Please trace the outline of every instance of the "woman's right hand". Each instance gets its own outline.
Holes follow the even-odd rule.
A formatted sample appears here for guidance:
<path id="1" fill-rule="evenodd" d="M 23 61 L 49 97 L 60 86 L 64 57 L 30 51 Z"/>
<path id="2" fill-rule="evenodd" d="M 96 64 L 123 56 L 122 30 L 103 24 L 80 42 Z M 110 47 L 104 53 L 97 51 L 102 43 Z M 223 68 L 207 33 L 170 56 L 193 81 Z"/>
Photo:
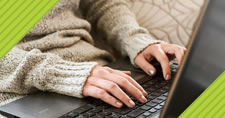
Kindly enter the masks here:
<path id="1" fill-rule="evenodd" d="M 145 90 L 133 79 L 130 77 L 131 73 L 128 71 L 121 71 L 112 69 L 108 67 L 105 67 L 98 66 L 94 67 L 85 84 L 83 90 L 83 95 L 85 96 L 89 96 L 100 99 L 109 104 L 118 108 L 121 108 L 124 104 L 131 108 L 135 106 L 135 104 L 132 100 L 123 90 L 124 90 L 128 93 L 133 96 L 139 101 L 142 103 L 148 102 L 146 101 L 148 100 L 144 97 L 148 95 L 147 94 Z"/>

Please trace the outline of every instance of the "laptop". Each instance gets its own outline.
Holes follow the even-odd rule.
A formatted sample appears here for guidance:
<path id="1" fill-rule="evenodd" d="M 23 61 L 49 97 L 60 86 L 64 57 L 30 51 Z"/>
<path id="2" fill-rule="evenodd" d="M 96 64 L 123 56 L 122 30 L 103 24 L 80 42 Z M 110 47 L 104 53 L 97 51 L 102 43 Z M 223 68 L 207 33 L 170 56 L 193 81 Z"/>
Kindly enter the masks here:
<path id="1" fill-rule="evenodd" d="M 147 95 L 148 102 L 144 104 L 135 101 L 137 107 L 131 108 L 124 107 L 120 109 L 115 108 L 97 99 L 91 98 L 80 99 L 54 93 L 42 92 L 38 92 L 0 107 L 0 113 L 8 117 L 37 118 L 58 118 L 56 117 L 65 118 L 137 118 L 174 118 L 179 116 L 202 92 L 225 70 L 225 20 L 224 22 L 225 16 L 225 0 L 213 0 L 206 2 L 199 18 L 192 37 L 189 43 L 187 52 L 179 68 L 175 61 L 171 63 L 172 80 L 166 82 L 163 78 L 161 69 L 159 64 L 155 64 L 158 71 L 155 77 L 151 78 L 142 71 L 133 67 L 127 58 L 121 59 L 113 63 L 109 64 L 110 67 L 122 70 L 130 70 L 134 79 L 143 86 L 143 87 L 148 93 L 148 97 Z"/>

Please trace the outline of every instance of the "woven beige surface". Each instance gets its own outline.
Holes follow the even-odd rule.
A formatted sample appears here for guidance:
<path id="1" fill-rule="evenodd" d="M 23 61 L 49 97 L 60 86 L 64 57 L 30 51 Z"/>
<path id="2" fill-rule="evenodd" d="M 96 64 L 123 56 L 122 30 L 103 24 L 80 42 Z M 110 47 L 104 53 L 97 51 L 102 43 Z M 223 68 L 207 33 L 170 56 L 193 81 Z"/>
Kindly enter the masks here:
<path id="1" fill-rule="evenodd" d="M 204 2 L 204 0 L 128 0 L 131 2 L 130 6 L 132 11 L 136 14 L 138 22 L 140 23 L 140 25 L 148 29 L 151 34 L 157 39 L 166 41 L 168 42 L 177 44 L 182 46 L 186 46 L 190 37 L 192 33 L 192 29 L 199 15 L 200 9 Z"/>

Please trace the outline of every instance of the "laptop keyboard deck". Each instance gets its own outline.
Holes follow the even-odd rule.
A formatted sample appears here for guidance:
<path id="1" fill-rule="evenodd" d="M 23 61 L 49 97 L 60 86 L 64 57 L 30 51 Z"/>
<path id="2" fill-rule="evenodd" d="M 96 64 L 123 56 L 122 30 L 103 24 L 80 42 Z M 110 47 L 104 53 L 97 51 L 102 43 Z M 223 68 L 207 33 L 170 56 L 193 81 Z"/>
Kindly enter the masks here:
<path id="1" fill-rule="evenodd" d="M 119 109 L 112 106 L 98 99 L 90 98 L 87 99 L 89 102 L 85 105 L 73 110 L 69 112 L 59 118 L 150 118 L 157 113 L 159 113 L 162 109 L 164 105 L 171 85 L 178 68 L 178 64 L 175 62 L 171 62 L 170 65 L 171 72 L 172 76 L 172 80 L 167 81 L 163 79 L 160 65 L 156 66 L 158 71 L 156 76 L 150 80 L 148 76 L 143 77 L 138 83 L 145 89 L 148 94 L 146 98 L 147 98 L 148 102 L 144 104 L 141 103 L 137 101 L 134 97 L 130 96 L 133 101 L 135 102 L 136 106 L 133 108 L 129 108 L 125 106 Z"/>
<path id="2" fill-rule="evenodd" d="M 150 117 L 156 113 L 157 113 L 161 111 L 166 99 L 168 95 L 168 92 L 172 83 L 172 80 L 166 81 L 161 78 L 163 77 L 156 77 L 153 79 L 145 78 L 141 79 L 144 81 L 139 82 L 145 90 L 146 90 L 148 94 L 146 98 L 147 98 L 148 102 L 144 104 L 143 104 L 139 102 L 131 96 L 131 98 L 135 103 L 137 105 L 133 108 L 129 108 L 125 106 L 119 109 L 112 106 L 97 99 L 91 98 L 87 99 L 89 100 L 89 104 L 87 104 L 76 109 L 66 114 L 59 118 L 146 118 Z M 177 69 L 177 67 L 171 67 L 172 77 L 173 78 Z"/>

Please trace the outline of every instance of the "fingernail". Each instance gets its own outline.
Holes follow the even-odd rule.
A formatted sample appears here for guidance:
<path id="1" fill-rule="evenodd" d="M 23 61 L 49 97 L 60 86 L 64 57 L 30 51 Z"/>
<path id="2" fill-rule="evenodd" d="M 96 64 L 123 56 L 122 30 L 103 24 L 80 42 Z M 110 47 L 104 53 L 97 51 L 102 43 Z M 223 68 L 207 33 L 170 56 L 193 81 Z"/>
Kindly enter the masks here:
<path id="1" fill-rule="evenodd" d="M 147 101 L 147 100 L 142 94 L 141 98 L 143 103 L 146 103 Z"/>
<path id="2" fill-rule="evenodd" d="M 150 77 L 151 76 L 155 75 L 154 74 L 154 71 L 153 70 L 149 70 Z"/>
<path id="3" fill-rule="evenodd" d="M 171 80 L 169 79 L 171 78 L 169 74 L 167 74 L 165 79 L 167 80 Z"/>
<path id="4" fill-rule="evenodd" d="M 123 105 L 122 103 L 117 101 L 116 104 L 119 108 L 120 107 Z"/>
<path id="5" fill-rule="evenodd" d="M 129 100 L 129 102 L 132 107 L 136 105 L 135 104 L 132 100 Z"/>

